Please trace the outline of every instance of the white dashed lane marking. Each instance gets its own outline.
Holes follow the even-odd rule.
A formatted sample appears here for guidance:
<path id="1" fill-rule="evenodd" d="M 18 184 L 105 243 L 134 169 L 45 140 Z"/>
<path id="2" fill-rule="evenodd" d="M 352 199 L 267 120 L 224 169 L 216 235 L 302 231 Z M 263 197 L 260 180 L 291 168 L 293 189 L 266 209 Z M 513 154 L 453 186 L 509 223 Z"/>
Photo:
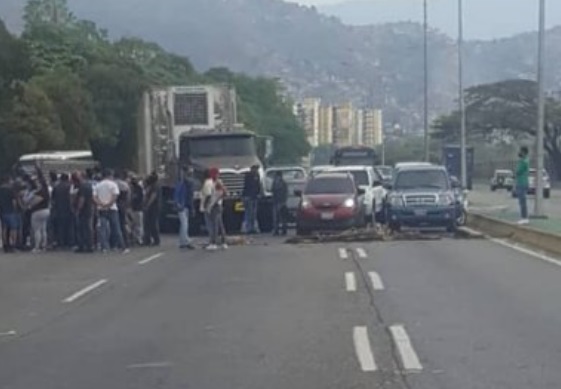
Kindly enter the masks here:
<path id="1" fill-rule="evenodd" d="M 368 372 L 372 372 L 377 370 L 377 368 L 372 351 L 370 344 L 367 327 L 360 326 L 358 327 L 354 327 L 353 338 L 355 349 L 359 363 L 361 367 L 362 371 Z"/>
<path id="2" fill-rule="evenodd" d="M 349 292 L 354 292 L 357 290 L 355 274 L 352 272 L 347 272 L 346 274 L 345 272 L 345 277 L 346 291 Z"/>
<path id="3" fill-rule="evenodd" d="M 417 355 L 413 347 L 409 337 L 403 325 L 394 325 L 389 328 L 392 337 L 395 345 L 399 353 L 402 363 L 403 369 L 409 371 L 421 371 L 423 368 Z"/>
<path id="4" fill-rule="evenodd" d="M 339 257 L 342 259 L 348 259 L 348 253 L 347 249 L 343 248 L 339 248 Z"/>
<path id="5" fill-rule="evenodd" d="M 140 265 L 144 265 L 149 263 L 163 256 L 164 253 L 161 252 L 139 261 L 138 264 Z"/>
<path id="6" fill-rule="evenodd" d="M 106 279 L 102 279 L 86 287 L 71 295 L 62 301 L 64 303 L 71 303 L 75 301 L 84 296 L 90 292 L 100 287 L 108 282 L 108 280 Z"/>
<path id="7" fill-rule="evenodd" d="M 356 250 L 358 257 L 364 259 L 368 257 L 367 253 L 366 252 L 363 248 L 357 248 Z"/>
<path id="8" fill-rule="evenodd" d="M 369 275 L 373 289 L 376 290 L 382 290 L 384 289 L 384 285 L 380 276 L 377 272 L 369 272 Z"/>

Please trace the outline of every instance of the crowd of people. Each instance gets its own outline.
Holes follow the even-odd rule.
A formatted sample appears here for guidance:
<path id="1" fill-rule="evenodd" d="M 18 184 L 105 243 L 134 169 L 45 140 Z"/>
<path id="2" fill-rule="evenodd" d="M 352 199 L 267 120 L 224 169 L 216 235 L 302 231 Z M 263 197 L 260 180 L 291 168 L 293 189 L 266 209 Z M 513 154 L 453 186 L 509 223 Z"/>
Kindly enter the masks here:
<path id="1" fill-rule="evenodd" d="M 104 170 L 94 169 L 70 174 L 51 172 L 48 177 L 37 167 L 34 175 L 22 173 L 4 176 L 0 188 L 0 216 L 2 223 L 2 245 L 5 252 L 24 251 L 30 250 L 36 253 L 48 250 L 73 250 L 78 253 L 92 253 L 97 250 L 105 252 L 115 249 L 127 254 L 132 245 L 160 245 L 160 239 L 158 226 L 160 209 L 160 193 L 157 174 L 151 174 L 144 181 L 126 171 L 115 174 L 109 169 Z"/>
<path id="2" fill-rule="evenodd" d="M 143 180 L 128 171 L 121 171 L 116 174 L 111 170 L 90 169 L 72 174 L 52 172 L 47 176 L 37 167 L 34 175 L 23 173 L 5 176 L 0 185 L 0 217 L 2 224 L 2 245 L 5 252 L 26 251 L 37 253 L 49 250 L 72 250 L 77 253 L 85 253 L 117 251 L 127 254 L 132 246 L 160 246 L 159 220 L 161 209 L 161 193 L 158 177 L 154 172 Z M 174 191 L 174 201 L 179 221 L 179 247 L 183 249 L 196 249 L 189 234 L 189 221 L 198 210 L 203 216 L 208 237 L 207 250 L 228 249 L 223 214 L 224 210 L 223 203 L 228 191 L 221 179 L 218 168 L 207 169 L 200 191 L 199 209 L 195 209 L 195 182 L 192 168 L 187 166 L 182 169 Z M 243 226 L 244 232 L 250 234 L 257 233 L 257 203 L 263 191 L 257 165 L 245 176 L 243 194 L 245 212 Z M 288 190 L 281 174 L 277 174 L 273 183 L 273 217 L 275 234 L 286 234 L 286 202 Z"/>

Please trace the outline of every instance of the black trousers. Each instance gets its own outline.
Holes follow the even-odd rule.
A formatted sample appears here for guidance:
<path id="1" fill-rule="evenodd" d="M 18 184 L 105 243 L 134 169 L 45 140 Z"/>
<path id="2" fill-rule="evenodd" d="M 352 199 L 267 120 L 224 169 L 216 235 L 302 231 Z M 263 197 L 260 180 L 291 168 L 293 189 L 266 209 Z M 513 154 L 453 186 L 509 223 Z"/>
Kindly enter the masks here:
<path id="1" fill-rule="evenodd" d="M 147 245 L 160 245 L 159 222 L 159 215 L 160 213 L 158 209 L 149 209 L 144 212 L 144 243 Z"/>
<path id="2" fill-rule="evenodd" d="M 93 216 L 90 212 L 85 214 L 79 214 L 76 218 L 76 230 L 77 234 L 76 238 L 79 251 L 93 251 Z"/>
<path id="3" fill-rule="evenodd" d="M 74 217 L 70 211 L 66 212 L 62 212 L 56 211 L 55 223 L 56 233 L 56 238 L 58 247 L 65 248 L 69 248 L 73 246 L 75 242 L 74 225 Z"/>

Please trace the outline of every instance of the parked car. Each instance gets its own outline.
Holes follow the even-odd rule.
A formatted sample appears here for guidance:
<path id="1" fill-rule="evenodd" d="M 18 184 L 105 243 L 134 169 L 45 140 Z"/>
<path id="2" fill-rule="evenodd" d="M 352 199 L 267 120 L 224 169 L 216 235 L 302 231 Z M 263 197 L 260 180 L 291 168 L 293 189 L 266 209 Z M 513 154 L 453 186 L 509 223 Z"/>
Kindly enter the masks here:
<path id="1" fill-rule="evenodd" d="M 296 223 L 297 235 L 307 235 L 315 231 L 329 231 L 349 229 L 364 226 L 363 191 L 357 187 L 352 175 L 344 173 L 322 173 L 310 178 L 302 192 L 296 192 L 301 198 L 298 210 Z"/>
<path id="2" fill-rule="evenodd" d="M 415 162 L 400 162 L 395 164 L 394 171 L 404 168 L 415 166 L 433 166 L 433 164 L 429 162 L 424 162 L 419 161 Z"/>
<path id="3" fill-rule="evenodd" d="M 543 171 L 543 197 L 549 200 L 551 193 L 551 184 L 549 175 L 545 169 Z M 537 171 L 534 167 L 529 170 L 529 181 L 528 194 L 536 194 L 536 184 L 537 186 L 536 179 Z M 517 193 L 514 187 L 511 193 L 513 197 L 517 197 Z"/>
<path id="4" fill-rule="evenodd" d="M 392 187 L 387 202 L 387 216 L 390 229 L 398 232 L 402 226 L 413 227 L 442 227 L 451 232 L 455 231 L 457 226 L 457 201 L 446 168 L 442 166 L 415 166 L 401 167 L 396 173 Z"/>
<path id="5" fill-rule="evenodd" d="M 513 188 L 514 184 L 514 174 L 512 170 L 502 169 L 496 169 L 490 181 L 490 187 L 491 191 L 495 191 L 498 189 L 506 189 L 510 192 Z"/>
<path id="6" fill-rule="evenodd" d="M 367 166 L 338 166 L 329 169 L 325 172 L 332 173 L 350 173 L 353 177 L 356 185 L 364 191 L 365 219 L 367 223 L 373 223 L 376 221 L 382 222 L 384 214 L 384 204 L 387 192 L 383 185 L 383 179 L 373 167 Z"/>

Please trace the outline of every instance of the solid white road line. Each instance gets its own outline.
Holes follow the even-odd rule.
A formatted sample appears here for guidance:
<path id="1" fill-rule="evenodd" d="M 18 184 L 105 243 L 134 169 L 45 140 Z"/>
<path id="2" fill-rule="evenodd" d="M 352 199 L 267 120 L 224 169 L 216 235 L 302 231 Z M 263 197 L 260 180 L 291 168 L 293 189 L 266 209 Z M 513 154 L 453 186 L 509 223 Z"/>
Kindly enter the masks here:
<path id="1" fill-rule="evenodd" d="M 68 297 L 61 302 L 66 303 L 71 303 L 82 297 L 88 293 L 103 285 L 109 281 L 106 279 L 102 279 L 84 288 Z"/>
<path id="2" fill-rule="evenodd" d="M 356 251 L 357 253 L 359 258 L 367 258 L 367 254 L 366 251 L 362 248 L 357 248 Z"/>
<path id="3" fill-rule="evenodd" d="M 355 274 L 352 272 L 348 272 L 346 273 L 345 274 L 345 278 L 346 288 L 347 292 L 354 292 L 357 290 Z"/>
<path id="4" fill-rule="evenodd" d="M 165 253 L 161 252 L 159 253 L 158 253 L 142 260 L 138 261 L 139 266 L 140 265 L 144 265 L 150 262 L 151 262 L 156 259 L 160 258 Z"/>
<path id="5" fill-rule="evenodd" d="M 347 249 L 343 248 L 339 248 L 339 257 L 342 259 L 348 259 L 348 253 Z"/>
<path id="6" fill-rule="evenodd" d="M 11 331 L 4 332 L 0 332 L 0 337 L 9 336 L 16 336 L 17 334 L 15 330 L 9 330 Z"/>
<path id="7" fill-rule="evenodd" d="M 402 361 L 403 369 L 408 370 L 419 371 L 423 369 L 418 357 L 412 345 L 409 337 L 403 325 L 394 325 L 389 328 L 394 342 L 400 355 Z"/>
<path id="8" fill-rule="evenodd" d="M 382 290 L 384 289 L 384 285 L 381 278 L 377 272 L 369 272 L 369 276 L 374 290 Z"/>
<path id="9" fill-rule="evenodd" d="M 156 368 L 163 368 L 172 366 L 172 362 L 152 362 L 148 363 L 144 363 L 128 365 L 127 368 L 130 369 L 135 369 Z"/>
<path id="10" fill-rule="evenodd" d="M 368 334 L 367 327 L 354 327 L 353 336 L 354 343 L 355 349 L 362 371 L 369 372 L 378 370 L 377 368 L 371 348 L 369 339 Z"/>
<path id="11" fill-rule="evenodd" d="M 489 239 L 493 242 L 503 246 L 517 251 L 533 257 L 537 258 L 554 265 L 561 267 L 561 261 L 552 257 L 524 247 L 518 245 L 504 240 L 495 238 Z"/>

